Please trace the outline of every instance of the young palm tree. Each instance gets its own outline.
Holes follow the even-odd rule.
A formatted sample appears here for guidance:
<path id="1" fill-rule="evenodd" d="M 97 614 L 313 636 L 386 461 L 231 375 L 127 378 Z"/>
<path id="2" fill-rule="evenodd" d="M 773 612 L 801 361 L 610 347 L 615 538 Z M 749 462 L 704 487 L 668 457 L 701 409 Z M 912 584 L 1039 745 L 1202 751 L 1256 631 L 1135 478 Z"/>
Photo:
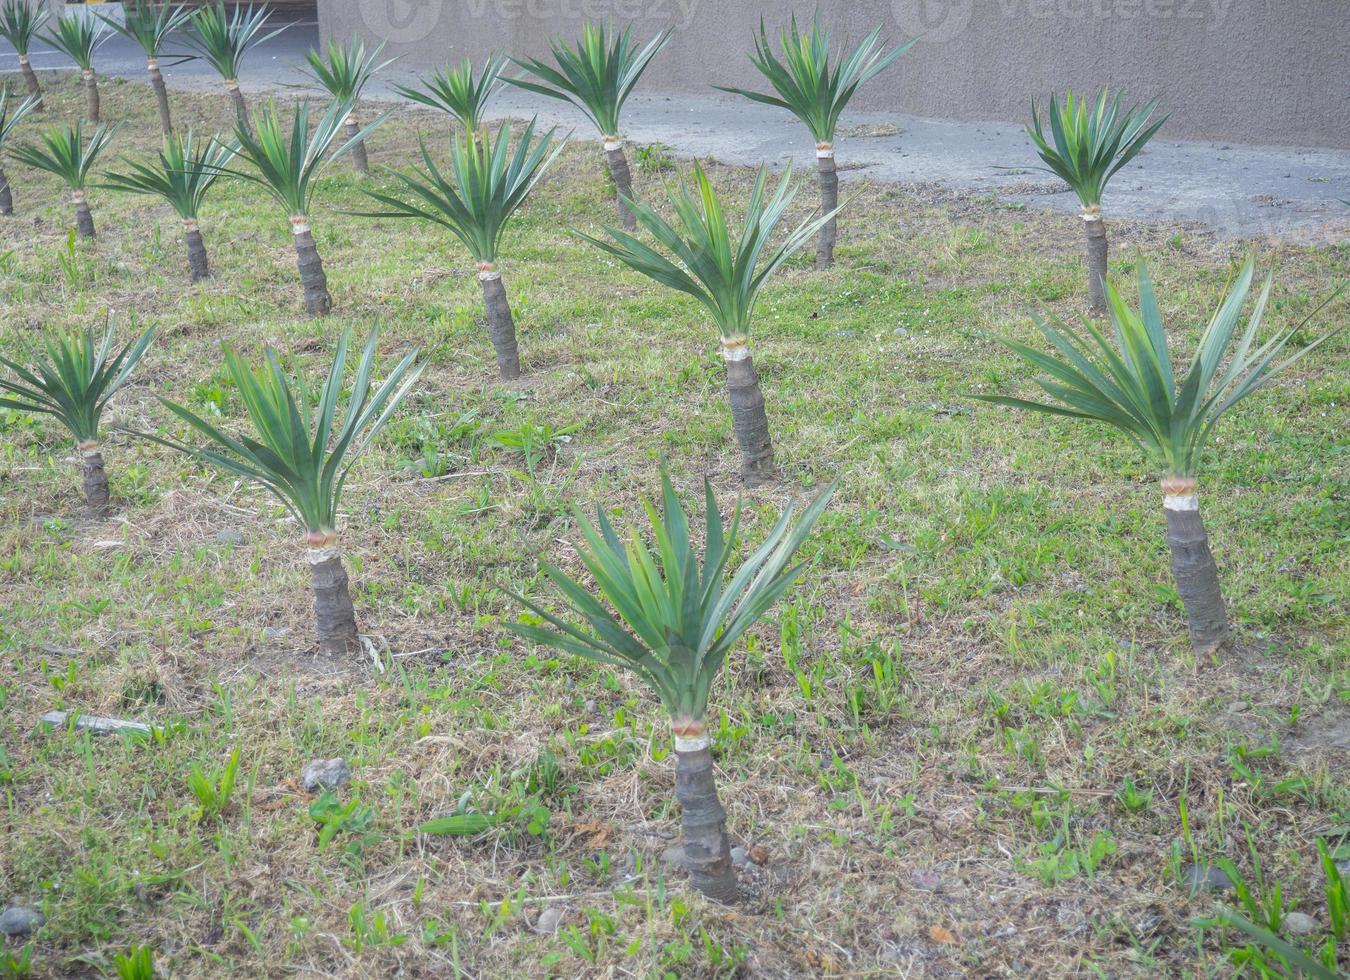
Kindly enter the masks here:
<path id="1" fill-rule="evenodd" d="M 13 215 L 13 198 L 3 166 L 3 155 L 6 150 L 10 138 L 20 122 L 31 112 L 35 111 L 40 105 L 40 96 L 31 95 L 11 110 L 9 104 L 9 93 L 7 88 L 0 86 L 0 215 Z"/>
<path id="2" fill-rule="evenodd" d="M 82 483 L 88 505 L 97 515 L 105 512 L 110 498 L 100 442 L 100 424 L 103 412 L 114 395 L 124 386 L 154 336 L 153 326 L 113 355 L 114 327 L 110 324 L 101 342 L 95 340 L 92 329 L 45 344 L 46 357 L 28 358 L 26 365 L 0 355 L 0 362 L 13 376 L 0 376 L 0 407 L 49 415 L 61 422 L 75 438 L 82 462 Z"/>
<path id="3" fill-rule="evenodd" d="M 769 82 L 776 94 L 759 93 L 738 88 L 715 86 L 721 90 L 738 94 L 760 103 L 787 109 L 805 123 L 816 142 L 816 153 L 822 212 L 836 211 L 838 204 L 838 182 L 833 145 L 840 116 L 858 88 L 887 68 L 915 43 L 916 38 L 888 52 L 880 41 L 882 26 L 877 26 L 841 63 L 831 69 L 830 35 L 822 30 L 818 12 L 809 33 L 800 32 L 794 14 L 789 27 L 781 33 L 782 61 L 774 53 L 761 18 L 759 37 L 754 38 L 755 50 L 750 60 Z M 821 226 L 816 257 L 817 269 L 831 266 L 837 234 L 837 222 L 832 220 Z"/>
<path id="4" fill-rule="evenodd" d="M 445 227 L 466 246 L 476 263 L 488 316 L 489 330 L 502 380 L 519 378 L 520 369 L 515 327 L 501 274 L 497 266 L 501 236 L 512 217 L 564 147 L 565 141 L 553 147 L 553 128 L 534 142 L 535 123 L 533 119 L 511 152 L 509 121 L 502 124 L 494 141 L 486 131 L 451 137 L 450 161 L 454 184 L 446 180 L 433 162 L 424 142 L 420 145 L 426 172 L 411 176 L 391 171 L 415 199 L 410 203 L 382 193 L 367 191 L 368 195 L 391 209 L 383 212 L 364 212 L 364 216 L 411 218 L 430 221 Z"/>
<path id="5" fill-rule="evenodd" d="M 539 80 L 531 81 L 522 77 L 505 79 L 512 85 L 553 98 L 569 102 L 581 109 L 599 130 L 609 169 L 615 183 L 618 213 L 622 227 L 629 232 L 636 229 L 635 219 L 624 203 L 634 198 L 630 171 L 623 145 L 619 119 L 622 108 L 637 82 L 656 54 L 666 46 L 672 35 L 670 29 L 660 33 L 638 52 L 631 43 L 632 26 L 612 38 L 604 27 L 588 21 L 574 52 L 563 38 L 555 37 L 549 41 L 556 68 L 532 58 L 510 60 Z"/>
<path id="6" fill-rule="evenodd" d="M 420 79 L 421 90 L 395 84 L 395 91 L 412 101 L 443 111 L 455 119 L 466 132 L 477 133 L 484 127 L 484 115 L 487 103 L 505 82 L 500 75 L 506 63 L 505 57 L 492 53 L 487 58 L 479 74 L 475 76 L 473 63 L 466 57 L 456 68 L 433 74 L 430 79 Z"/>
<path id="7" fill-rule="evenodd" d="M 238 83 L 244 58 L 249 48 L 277 36 L 290 25 L 283 25 L 260 37 L 271 8 L 236 5 L 232 14 L 228 13 L 222 0 L 215 0 L 210 4 L 197 8 L 190 18 L 191 33 L 185 36 L 184 41 L 221 75 L 239 121 L 244 126 L 248 126 L 248 111 Z"/>
<path id="8" fill-rule="evenodd" d="M 50 44 L 70 57 L 80 67 L 86 99 L 87 120 L 96 125 L 100 122 L 100 100 L 98 86 L 93 64 L 93 58 L 99 46 L 112 35 L 106 23 L 102 20 L 77 14 L 73 16 L 58 16 L 54 29 L 45 38 Z"/>
<path id="9" fill-rule="evenodd" d="M 1229 629 L 1216 568 L 1198 508 L 1197 487 L 1204 449 L 1224 413 L 1327 340 L 1326 335 L 1284 359 L 1276 360 L 1307 321 L 1279 332 L 1263 343 L 1257 341 L 1273 283 L 1268 276 L 1240 335 L 1237 328 L 1252 283 L 1254 264 L 1250 258 L 1203 332 L 1185 376 L 1176 375 L 1167 347 L 1167 335 L 1150 278 L 1142 262 L 1138 268 L 1139 312 L 1133 311 L 1110 283 L 1105 284 L 1116 347 L 1085 318 L 1083 335 L 1061 322 L 1036 317 L 1036 326 L 1061 356 L 1045 355 L 1011 339 L 999 338 L 1003 344 L 1049 376 L 1036 382 L 1053 400 L 1049 404 L 1002 396 L 978 396 L 987 401 L 1052 414 L 1101 422 L 1123 431 L 1147 456 L 1160 474 L 1173 574 L 1187 614 L 1191 644 L 1198 653 L 1210 652 L 1227 644 Z M 1239 340 L 1230 357 L 1228 349 L 1235 335 Z"/>
<path id="10" fill-rule="evenodd" d="M 225 367 L 240 393 L 255 434 L 234 437 L 180 405 L 161 399 L 168 409 L 209 441 L 207 448 L 193 448 L 181 442 L 152 435 L 147 437 L 256 483 L 275 495 L 303 527 L 307 562 L 310 566 L 318 640 L 325 653 L 342 653 L 357 644 L 357 629 L 337 532 L 338 506 L 352 466 L 403 400 L 422 371 L 415 350 L 405 356 L 383 382 L 372 388 L 370 378 L 375 361 L 378 331 L 372 330 L 362 352 L 340 426 L 336 424 L 350 332 L 342 333 L 331 370 L 318 393 L 298 374 L 293 383 L 270 348 L 265 351 L 266 366 L 256 371 L 229 348 L 224 351 Z"/>
<path id="11" fill-rule="evenodd" d="M 338 102 L 351 105 L 352 109 L 344 121 L 345 135 L 354 141 L 351 150 L 354 166 L 362 174 L 370 172 L 364 141 L 356 138 L 359 130 L 355 109 L 363 88 L 374 74 L 391 63 L 394 59 L 377 63 L 377 59 L 384 46 L 383 41 L 368 53 L 363 41 L 354 37 L 345 48 L 330 39 L 326 53 L 326 60 L 312 49 L 305 55 L 312 69 L 312 77 Z"/>
<path id="12" fill-rule="evenodd" d="M 1149 127 L 1148 123 L 1158 103 L 1156 98 L 1146 104 L 1122 110 L 1123 91 L 1108 102 L 1108 90 L 1103 87 L 1094 104 L 1068 90 L 1061 105 L 1052 93 L 1048 110 L 1049 140 L 1036 105 L 1032 105 L 1032 124 L 1027 130 L 1046 166 L 1039 168 L 1056 175 L 1070 185 L 1080 200 L 1086 233 L 1089 289 L 1088 309 L 1096 316 L 1108 312 L 1105 289 L 1108 249 L 1106 226 L 1101 211 L 1101 196 L 1110 178 L 1134 158 L 1165 123 L 1167 115 Z"/>
<path id="13" fill-rule="evenodd" d="M 160 197 L 171 205 L 183 221 L 187 245 L 191 281 L 196 282 L 209 276 L 208 258 L 199 226 L 199 212 L 206 193 L 237 153 L 237 146 L 225 144 L 213 138 L 200 145 L 195 140 L 190 129 L 185 137 L 173 132 L 165 136 L 157 166 L 127 160 L 128 173 L 107 173 L 105 186 L 128 193 Z"/>
<path id="14" fill-rule="evenodd" d="M 11 149 L 12 156 L 21 162 L 57 176 L 70 188 L 75 211 L 77 230 L 82 237 L 95 238 L 95 229 L 85 190 L 94 165 L 124 124 L 120 123 L 110 127 L 105 123 L 97 126 L 86 145 L 83 138 L 83 120 L 77 120 L 73 126 L 67 124 L 49 127 L 39 136 L 42 145 L 22 144 Z"/>
<path id="15" fill-rule="evenodd" d="M 170 34 L 183 28 L 191 19 L 191 11 L 183 6 L 171 6 L 151 0 L 123 0 L 124 19 L 120 21 L 100 17 L 110 28 L 138 44 L 145 52 L 147 69 L 156 98 L 162 131 L 167 136 L 173 129 L 166 87 L 159 65 L 163 48 Z"/>
<path id="16" fill-rule="evenodd" d="M 708 693 L 727 656 L 740 637 L 765 614 L 801 574 L 805 564 L 788 565 L 829 500 L 833 486 L 821 493 L 792 526 L 793 507 L 789 504 L 765 541 L 726 583 L 725 573 L 738 539 L 741 512 L 739 502 L 726 536 L 711 487 L 706 485 L 706 543 L 702 564 L 698 561 L 687 518 L 663 472 L 663 515 L 647 505 L 656 546 L 655 556 L 635 533 L 625 547 L 601 508 L 597 507 L 598 530 L 578 511 L 576 516 L 585 545 L 578 550 L 601 598 L 547 562 L 541 570 L 560 589 L 571 623 L 518 594 L 512 596 L 548 625 L 512 624 L 513 631 L 538 643 L 604 664 L 631 670 L 655 691 L 670 716 L 677 760 L 676 793 L 682 809 L 682 862 L 697 890 L 722 903 L 734 902 L 739 892 L 730 857 L 723 810 L 716 790 L 707 724 Z"/>
<path id="17" fill-rule="evenodd" d="M 222 171 L 262 186 L 287 210 L 294 239 L 306 310 L 312 316 L 322 316 L 331 311 L 332 304 L 323 267 L 311 230 L 309 212 L 318 174 L 330 163 L 375 129 L 388 115 L 384 113 L 326 157 L 351 109 L 348 103 L 332 102 L 310 133 L 308 102 L 302 102 L 296 108 L 287 133 L 274 102 L 269 101 L 256 117 L 256 133 L 242 120 L 236 123 L 236 140 L 239 146 L 238 155 L 256 168 L 256 173 L 234 170 Z"/>
<path id="18" fill-rule="evenodd" d="M 41 0 L 33 0 L 31 6 L 28 0 L 4 0 L 0 5 L 0 35 L 6 38 L 16 50 L 21 71 L 24 77 L 28 93 L 38 99 L 36 111 L 43 111 L 40 86 L 30 61 L 29 53 L 32 42 L 50 17 L 50 12 Z"/>
<path id="19" fill-rule="evenodd" d="M 677 219 L 674 227 L 651 208 L 634 200 L 628 202 L 642 226 L 674 257 L 674 262 L 622 230 L 607 228 L 613 244 L 582 234 L 587 240 L 658 283 L 693 296 L 707 308 L 721 333 L 721 353 L 727 368 L 727 383 L 734 428 L 742 455 L 742 478 L 751 487 L 774 478 L 774 455 L 762 395 L 749 344 L 750 321 L 760 289 L 769 276 L 812 237 L 835 212 L 808 218 L 767 254 L 769 238 L 794 198 L 789 165 L 772 196 L 766 197 L 767 169 L 759 169 L 738 237 L 734 239 L 721 206 L 701 166 L 694 165 L 695 194 L 683 183 L 669 196 Z"/>

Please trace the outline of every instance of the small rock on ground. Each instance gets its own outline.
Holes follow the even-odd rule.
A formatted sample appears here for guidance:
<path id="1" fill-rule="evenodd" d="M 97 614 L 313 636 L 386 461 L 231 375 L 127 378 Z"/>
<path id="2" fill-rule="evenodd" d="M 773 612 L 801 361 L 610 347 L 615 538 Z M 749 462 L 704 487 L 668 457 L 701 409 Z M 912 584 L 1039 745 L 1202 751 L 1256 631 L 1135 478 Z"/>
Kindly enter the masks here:
<path id="1" fill-rule="evenodd" d="M 1287 932 L 1294 935 L 1309 935 L 1316 931 L 1318 927 L 1317 920 L 1311 916 L 1300 912 L 1288 912 L 1284 919 L 1284 926 Z"/>
<path id="2" fill-rule="evenodd" d="M 1235 885 L 1224 871 L 1216 866 L 1204 866 L 1192 865 L 1187 867 L 1181 879 L 1193 894 L 1202 891 L 1226 891 L 1235 889 Z"/>
<path id="3" fill-rule="evenodd" d="M 734 865 L 742 866 L 748 863 L 748 851 L 743 847 L 738 846 L 730 848 L 730 854 L 731 860 Z"/>
<path id="4" fill-rule="evenodd" d="M 351 778 L 351 770 L 346 760 L 340 757 L 327 760 L 313 760 L 306 766 L 301 775 L 301 785 L 306 792 L 314 792 L 319 788 L 335 790 L 349 782 Z"/>
<path id="5" fill-rule="evenodd" d="M 246 539 L 240 531 L 230 528 L 226 528 L 217 532 L 216 538 L 218 542 L 223 545 L 242 545 Z"/>
<path id="6" fill-rule="evenodd" d="M 0 934 L 14 938 L 27 936 L 45 923 L 45 916 L 37 910 L 23 906 L 14 905 L 6 908 L 0 915 Z"/>
<path id="7" fill-rule="evenodd" d="M 564 916 L 563 908 L 556 906 L 550 906 L 542 911 L 533 926 L 534 932 L 545 935 L 551 935 L 555 934 Z"/>

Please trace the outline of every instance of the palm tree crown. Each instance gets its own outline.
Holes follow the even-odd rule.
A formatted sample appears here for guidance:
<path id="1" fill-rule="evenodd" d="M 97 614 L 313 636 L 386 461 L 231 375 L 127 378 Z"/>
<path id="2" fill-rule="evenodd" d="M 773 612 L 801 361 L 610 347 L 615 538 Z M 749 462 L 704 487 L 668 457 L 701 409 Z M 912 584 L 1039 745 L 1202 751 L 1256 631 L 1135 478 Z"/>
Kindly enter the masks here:
<path id="1" fill-rule="evenodd" d="M 190 129 L 185 136 L 170 134 L 165 137 L 157 166 L 136 161 L 126 161 L 129 173 L 106 173 L 105 179 L 109 188 L 129 193 L 160 197 L 169 203 L 184 220 L 196 219 L 206 193 L 236 154 L 238 146 L 222 143 L 216 137 L 199 144 Z"/>
<path id="2" fill-rule="evenodd" d="M 83 119 L 74 123 L 48 127 L 39 135 L 41 145 L 23 144 L 14 147 L 11 152 L 16 159 L 27 165 L 53 174 L 66 183 L 72 190 L 81 191 L 86 186 L 94 164 L 122 127 L 123 123 L 113 125 L 101 124 L 94 130 L 86 144 L 83 138 Z"/>
<path id="3" fill-rule="evenodd" d="M 0 6 L 0 34 L 10 42 L 20 56 L 27 56 L 33 40 L 50 17 L 50 12 L 44 4 L 36 0 L 31 4 L 26 0 L 5 0 Z"/>
<path id="4" fill-rule="evenodd" d="M 198 8 L 192 15 L 190 20 L 192 31 L 183 39 L 227 81 L 238 81 L 245 55 L 252 46 L 275 37 L 289 26 L 285 24 L 259 37 L 271 10 L 265 5 L 256 9 L 253 4 L 236 6 L 232 14 L 227 11 L 222 0 Z"/>
<path id="5" fill-rule="evenodd" d="M 66 54 L 84 71 L 92 71 L 94 55 L 101 44 L 113 35 L 106 21 L 97 18 L 75 15 L 58 17 L 54 28 L 47 37 L 48 42 Z"/>
<path id="6" fill-rule="evenodd" d="M 157 59 L 169 35 L 184 28 L 190 21 L 193 12 L 188 7 L 153 3 L 148 0 L 136 0 L 129 2 L 123 1 L 124 17 L 120 22 L 99 16 L 109 28 L 140 45 L 148 59 Z"/>
<path id="7" fill-rule="evenodd" d="M 326 58 L 312 49 L 305 55 L 313 77 L 337 101 L 355 103 L 359 97 L 363 88 L 374 74 L 391 63 L 394 59 L 376 62 L 384 46 L 384 41 L 368 51 L 363 41 L 354 37 L 345 48 L 330 38 L 326 50 Z"/>
<path id="8" fill-rule="evenodd" d="M 487 102 L 504 84 L 501 74 L 507 59 L 493 52 L 487 58 L 480 72 L 476 76 L 471 60 L 466 58 L 455 68 L 434 74 L 428 79 L 421 79 L 421 90 L 395 84 L 394 89 L 402 96 L 416 102 L 448 113 L 467 131 L 476 132 L 483 126 L 483 118 Z"/>

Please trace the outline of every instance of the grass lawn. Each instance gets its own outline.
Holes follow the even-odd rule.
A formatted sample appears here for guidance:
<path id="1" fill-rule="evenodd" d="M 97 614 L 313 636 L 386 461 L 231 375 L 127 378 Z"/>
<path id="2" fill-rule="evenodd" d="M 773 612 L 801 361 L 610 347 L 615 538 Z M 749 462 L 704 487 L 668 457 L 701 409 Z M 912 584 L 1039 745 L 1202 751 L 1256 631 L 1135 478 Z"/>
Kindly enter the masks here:
<path id="1" fill-rule="evenodd" d="M 287 218 L 252 185 L 221 181 L 201 218 L 215 277 L 189 287 L 181 224 L 165 206 L 92 188 L 96 243 L 71 239 L 72 209 L 53 179 L 9 163 L 17 214 L 0 222 L 0 342 L 9 353 L 61 327 L 158 325 L 159 337 L 110 414 L 119 427 L 187 435 L 155 400 L 161 394 L 236 423 L 244 410 L 222 371 L 222 343 L 257 359 L 265 343 L 311 376 L 324 369 L 340 330 L 381 324 L 384 367 L 417 344 L 430 364 L 410 402 L 352 473 L 342 531 L 366 653 L 341 663 L 317 655 L 300 534 L 271 497 L 122 431 L 104 438 L 115 509 L 105 522 L 84 517 L 74 445 L 47 422 L 0 410 L 0 898 L 45 911 L 32 958 L 39 976 L 100 975 L 132 944 L 150 944 L 168 976 L 458 976 L 1221 976 L 1234 972 L 1240 934 L 1193 926 L 1236 895 L 1190 892 L 1187 869 L 1231 858 L 1254 894 L 1315 917 L 1310 950 L 1329 932 L 1317 837 L 1350 859 L 1350 470 L 1346 469 L 1350 342 L 1339 337 L 1228 416 L 1209 455 L 1200 495 L 1238 638 L 1236 650 L 1213 661 L 1193 659 L 1169 570 L 1157 473 L 1107 431 L 977 403 L 972 392 L 1031 393 L 1030 374 L 988 336 L 1002 331 L 1038 346 L 1028 307 L 1074 316 L 1085 292 L 1081 221 L 930 187 L 846 181 L 838 267 L 821 275 L 802 256 L 768 286 L 751 333 L 783 479 L 747 495 L 746 545 L 756 544 L 784 504 L 838 479 L 838 494 L 807 546 L 813 568 L 733 656 L 713 695 L 717 762 L 748 901 L 734 910 L 704 903 L 661 858 L 677 832 L 668 721 L 637 681 L 514 640 L 504 586 L 550 601 L 537 567 L 544 556 L 579 574 L 571 505 L 607 507 L 625 527 L 640 526 L 663 459 L 690 504 L 707 477 L 727 509 L 741 490 L 716 332 L 694 302 L 659 289 L 569 235 L 613 220 L 599 147 L 580 137 L 538 188 L 504 247 L 502 269 L 519 325 L 524 379 L 500 386 L 472 263 L 459 245 L 427 225 L 348 217 L 387 176 L 362 179 L 343 161 L 322 181 L 311 221 L 336 304 L 331 318 L 305 319 Z M 1113 272 L 1146 257 L 1177 340 L 1187 351 L 1248 247 L 1192 228 L 1112 222 Z M 1350 272 L 1350 248 L 1257 247 L 1260 269 L 1277 273 L 1272 328 L 1299 318 Z M 129 120 L 115 148 L 141 156 L 159 144 L 149 87 L 104 80 L 104 115 Z M 372 164 L 410 165 L 420 131 L 444 159 L 443 118 L 402 108 L 369 142 Z M 117 716 L 158 725 L 152 739 L 98 738 L 38 724 L 54 708 Z M 225 95 L 171 93 L 178 125 L 212 133 L 231 119 Z M 346 757 L 354 779 L 326 800 L 303 792 L 297 777 L 311 758 Z M 478 837 L 426 836 L 415 828 L 460 806 L 504 817 Z M 224 809 L 200 804 L 188 777 L 218 778 L 237 749 L 239 782 Z M 75 77 L 51 85 L 48 118 L 74 118 L 83 102 Z M 711 179 L 743 201 L 752 172 L 712 164 Z M 635 166 L 639 193 L 655 195 L 664 176 Z M 815 201 L 814 173 L 802 171 L 799 215 Z"/>

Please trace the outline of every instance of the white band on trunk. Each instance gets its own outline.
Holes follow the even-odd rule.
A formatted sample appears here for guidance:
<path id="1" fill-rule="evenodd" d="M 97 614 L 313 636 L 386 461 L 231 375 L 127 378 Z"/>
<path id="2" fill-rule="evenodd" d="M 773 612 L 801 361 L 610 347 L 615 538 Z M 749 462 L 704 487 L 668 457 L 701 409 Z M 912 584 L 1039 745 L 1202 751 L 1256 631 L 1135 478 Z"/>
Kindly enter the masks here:
<path id="1" fill-rule="evenodd" d="M 605 152 L 611 152 L 622 149 L 624 144 L 622 138 L 613 139 L 605 137 L 602 141 L 602 145 Z"/>
<path id="2" fill-rule="evenodd" d="M 147 68 L 150 72 L 158 69 L 158 62 L 157 58 L 147 58 Z"/>
<path id="3" fill-rule="evenodd" d="M 1164 494 L 1164 508 L 1172 511 L 1198 511 L 1198 496 L 1194 493 L 1180 495 Z"/>
<path id="4" fill-rule="evenodd" d="M 72 202 L 78 205 L 87 201 L 85 193 L 80 190 L 72 191 Z"/>
<path id="5" fill-rule="evenodd" d="M 197 219 L 193 218 L 186 218 L 182 220 L 186 231 L 196 231 L 199 227 Z"/>
<path id="6" fill-rule="evenodd" d="M 101 451 L 101 444 L 95 441 L 79 444 L 77 449 L 82 458 L 89 458 L 100 455 Z"/>
<path id="7" fill-rule="evenodd" d="M 21 65 L 28 65 L 30 62 L 28 55 L 19 55 L 18 60 Z"/>
<path id="8" fill-rule="evenodd" d="M 829 159 L 834 157 L 834 150 L 832 146 L 822 147 L 817 145 L 816 152 L 817 159 Z"/>
<path id="9" fill-rule="evenodd" d="M 235 79 L 224 79 L 224 85 L 227 90 L 235 90 L 239 89 L 239 82 Z"/>
<path id="10" fill-rule="evenodd" d="M 494 268 L 493 269 L 479 270 L 477 276 L 480 282 L 498 280 L 502 277 L 499 271 Z"/>
<path id="11" fill-rule="evenodd" d="M 94 77 L 94 73 L 93 69 L 89 68 L 81 69 L 82 77 L 87 80 Z"/>
<path id="12" fill-rule="evenodd" d="M 340 557 L 341 553 L 340 545 L 334 544 L 326 547 L 314 548 L 306 548 L 305 561 L 311 565 L 319 565 L 332 559 Z"/>
<path id="13" fill-rule="evenodd" d="M 290 220 L 293 234 L 298 236 L 310 231 L 311 227 L 308 222 L 306 216 L 302 215 L 291 215 Z"/>
<path id="14" fill-rule="evenodd" d="M 693 752 L 705 750 L 710 748 L 712 741 L 710 737 L 706 735 L 691 738 L 687 738 L 677 735 L 675 737 L 675 748 L 677 752 Z"/>
<path id="15" fill-rule="evenodd" d="M 1089 223 L 1103 220 L 1100 212 L 1085 212 L 1080 215 L 1083 221 Z"/>

